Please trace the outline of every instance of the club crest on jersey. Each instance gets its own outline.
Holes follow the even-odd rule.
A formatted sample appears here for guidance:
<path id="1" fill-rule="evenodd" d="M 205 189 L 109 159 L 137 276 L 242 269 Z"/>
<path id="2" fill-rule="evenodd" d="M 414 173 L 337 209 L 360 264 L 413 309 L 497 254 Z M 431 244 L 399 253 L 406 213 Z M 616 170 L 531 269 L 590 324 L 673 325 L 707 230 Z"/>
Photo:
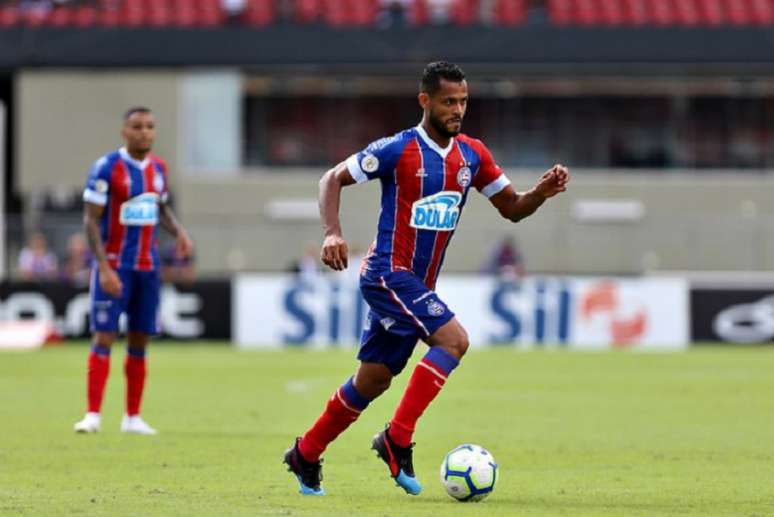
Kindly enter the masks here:
<path id="1" fill-rule="evenodd" d="M 453 231 L 456 227 L 460 212 L 459 208 L 462 198 L 460 192 L 450 191 L 443 191 L 419 200 L 413 203 L 410 224 L 413 228 L 438 231 Z"/>
<path id="2" fill-rule="evenodd" d="M 431 300 L 427 305 L 427 310 L 429 315 L 434 316 L 440 316 L 445 313 L 445 308 L 441 303 L 436 300 Z"/>
<path id="3" fill-rule="evenodd" d="M 377 157 L 371 154 L 366 154 L 362 159 L 360 164 L 363 171 L 367 173 L 371 173 L 376 172 L 379 166 L 379 161 Z"/>
<path id="4" fill-rule="evenodd" d="M 120 222 L 123 225 L 136 226 L 146 226 L 158 224 L 158 211 L 159 195 L 154 192 L 147 192 L 129 199 L 120 206 Z"/>
<path id="5" fill-rule="evenodd" d="M 470 168 L 466 166 L 460 168 L 457 174 L 457 182 L 459 186 L 465 188 L 470 185 L 472 176 Z"/>
<path id="6" fill-rule="evenodd" d="M 153 187 L 155 191 L 159 193 L 163 192 L 164 188 L 164 180 L 163 176 L 160 172 L 156 172 L 154 175 L 153 182 Z"/>

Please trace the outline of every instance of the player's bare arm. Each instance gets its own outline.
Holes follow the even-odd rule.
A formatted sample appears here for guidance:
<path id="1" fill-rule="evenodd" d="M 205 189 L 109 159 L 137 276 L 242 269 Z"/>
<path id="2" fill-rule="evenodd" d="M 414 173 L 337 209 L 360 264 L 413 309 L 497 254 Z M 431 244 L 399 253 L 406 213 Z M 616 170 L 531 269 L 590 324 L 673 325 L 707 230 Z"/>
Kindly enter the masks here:
<path id="1" fill-rule="evenodd" d="M 104 207 L 93 203 L 86 202 L 84 210 L 84 228 L 88 243 L 92 253 L 98 265 L 100 286 L 104 291 L 114 297 L 120 297 L 123 286 L 117 273 L 110 266 L 105 251 L 101 236 L 100 227 L 101 218 L 104 211 Z"/>
<path id="2" fill-rule="evenodd" d="M 348 243 L 343 239 L 339 215 L 340 200 L 342 188 L 355 183 L 346 166 L 346 162 L 342 162 L 335 167 L 329 170 L 324 174 L 319 183 L 319 208 L 323 229 L 324 239 L 321 250 L 321 261 L 332 269 L 339 271 L 348 268 Z"/>
<path id="3" fill-rule="evenodd" d="M 562 164 L 558 164 L 544 173 L 533 188 L 526 192 L 518 193 L 509 185 L 496 195 L 492 196 L 490 200 L 504 218 L 517 222 L 531 215 L 548 199 L 566 190 L 570 177 L 569 170 Z"/>
<path id="4" fill-rule="evenodd" d="M 171 207 L 166 203 L 161 203 L 159 209 L 159 224 L 171 235 L 175 237 L 176 241 L 176 251 L 179 256 L 185 258 L 190 257 L 193 252 L 193 243 L 186 231 L 177 219 Z"/>

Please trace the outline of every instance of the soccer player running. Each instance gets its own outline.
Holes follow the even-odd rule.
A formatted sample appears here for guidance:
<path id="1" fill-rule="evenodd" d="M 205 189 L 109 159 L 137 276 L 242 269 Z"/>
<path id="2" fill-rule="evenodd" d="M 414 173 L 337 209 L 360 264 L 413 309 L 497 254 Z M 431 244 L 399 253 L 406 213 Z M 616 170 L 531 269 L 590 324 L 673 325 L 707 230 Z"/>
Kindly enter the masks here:
<path id="1" fill-rule="evenodd" d="M 156 227 L 161 226 L 175 237 L 179 256 L 191 256 L 193 243 L 168 206 L 168 184 L 166 163 L 151 153 L 156 133 L 154 116 L 147 107 L 134 107 L 125 112 L 122 133 L 126 146 L 99 158 L 91 169 L 84 192 L 84 228 L 94 259 L 90 284 L 90 314 L 93 339 L 88 361 L 87 386 L 88 409 L 85 417 L 73 426 L 77 433 L 94 433 L 100 430 L 102 400 L 110 365 L 111 347 L 117 336 L 120 315 L 125 312 L 128 320 L 127 351 L 124 367 L 126 382 L 126 411 L 120 426 L 122 432 L 150 435 L 158 433 L 139 416 L 146 375 L 146 350 L 151 335 L 158 333 L 157 315 L 160 297 L 159 260 Z"/>
<path id="2" fill-rule="evenodd" d="M 415 368 L 391 421 L 372 440 L 372 447 L 388 466 L 391 477 L 409 494 L 418 495 L 422 488 L 415 476 L 412 459 L 412 438 L 417 422 L 469 348 L 468 335 L 452 312 L 434 290 L 438 273 L 471 186 L 486 196 L 503 217 L 516 222 L 532 214 L 549 198 L 565 190 L 570 176 L 567 168 L 558 164 L 543 174 L 532 189 L 517 194 L 482 142 L 460 133 L 468 101 L 468 91 L 464 73 L 458 66 L 445 62 L 433 62 L 424 69 L 418 101 L 424 113 L 420 125 L 375 142 L 324 174 L 320 182 L 319 204 L 324 232 L 321 260 L 337 272 L 348 267 L 348 243 L 343 239 L 339 216 L 340 194 L 344 186 L 376 179 L 381 182 L 382 196 L 377 236 L 361 266 L 360 289 L 370 309 L 358 356 L 360 364 L 355 374 L 333 393 L 320 417 L 285 454 L 284 461 L 299 480 L 301 494 L 323 495 L 320 457 L 328 445 L 356 419 L 369 403 L 382 394 L 405 366 L 419 338 L 430 348 Z"/>

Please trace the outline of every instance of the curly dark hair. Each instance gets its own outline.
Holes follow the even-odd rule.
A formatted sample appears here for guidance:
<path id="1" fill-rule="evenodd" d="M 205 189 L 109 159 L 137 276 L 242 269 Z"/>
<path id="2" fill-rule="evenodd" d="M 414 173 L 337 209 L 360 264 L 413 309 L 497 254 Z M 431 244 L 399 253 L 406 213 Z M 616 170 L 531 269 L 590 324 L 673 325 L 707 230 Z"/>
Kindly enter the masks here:
<path id="1" fill-rule="evenodd" d="M 428 64 L 424 69 L 420 85 L 420 91 L 425 92 L 432 95 L 440 90 L 440 83 L 441 79 L 454 82 L 462 82 L 465 78 L 465 74 L 459 66 L 445 61 L 436 61 Z"/>

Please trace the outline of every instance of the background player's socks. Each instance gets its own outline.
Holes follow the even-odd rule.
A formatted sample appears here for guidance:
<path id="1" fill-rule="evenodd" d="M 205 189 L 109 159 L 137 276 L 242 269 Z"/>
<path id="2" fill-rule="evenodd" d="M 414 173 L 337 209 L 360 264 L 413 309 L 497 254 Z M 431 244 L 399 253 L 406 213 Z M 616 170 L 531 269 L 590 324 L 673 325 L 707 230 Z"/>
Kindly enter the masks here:
<path id="1" fill-rule="evenodd" d="M 94 344 L 88 358 L 87 388 L 88 410 L 89 413 L 100 413 L 106 383 L 109 373 L 111 347 Z"/>
<path id="2" fill-rule="evenodd" d="M 357 419 L 360 414 L 371 402 L 354 389 L 353 378 L 351 378 L 336 391 L 329 400 L 324 411 L 315 423 L 304 435 L 298 445 L 299 452 L 307 462 L 317 462 L 326 447 L 330 443 L 353 422 Z"/>
<path id="3" fill-rule="evenodd" d="M 146 376 L 146 365 L 145 348 L 134 348 L 128 347 L 124 368 L 126 379 L 126 414 L 130 417 L 135 416 L 139 414 Z"/>
<path id="4" fill-rule="evenodd" d="M 436 346 L 431 348 L 420 362 L 416 365 L 402 398 L 390 423 L 388 433 L 393 442 L 402 448 L 410 445 L 417 421 L 432 401 L 440 391 L 452 370 L 458 366 L 459 361 L 442 348 Z"/>

